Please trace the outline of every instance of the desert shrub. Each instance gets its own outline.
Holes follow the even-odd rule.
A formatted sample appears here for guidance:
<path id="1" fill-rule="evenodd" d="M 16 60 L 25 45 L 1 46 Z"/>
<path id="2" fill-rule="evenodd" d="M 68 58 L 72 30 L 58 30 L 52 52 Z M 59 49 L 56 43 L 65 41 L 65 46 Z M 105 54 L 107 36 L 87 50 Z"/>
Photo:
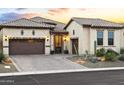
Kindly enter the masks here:
<path id="1" fill-rule="evenodd" d="M 115 51 L 111 49 L 108 49 L 106 53 L 108 52 L 113 53 L 117 55 L 118 55 L 120 54 Z"/>
<path id="2" fill-rule="evenodd" d="M 120 55 L 118 59 L 121 61 L 124 61 L 124 54 Z"/>
<path id="3" fill-rule="evenodd" d="M 3 62 L 1 61 L 5 59 L 5 56 L 1 51 L 0 56 L 0 62 Z"/>
<path id="4" fill-rule="evenodd" d="M 120 54 L 124 54 L 124 48 L 121 48 L 120 50 Z"/>
<path id="5" fill-rule="evenodd" d="M 108 61 L 115 61 L 117 59 L 118 53 L 113 50 L 109 50 L 111 49 L 107 50 L 106 54 L 105 55 L 105 60 Z"/>
<path id="6" fill-rule="evenodd" d="M 96 55 L 97 57 L 101 57 L 105 55 L 106 52 L 104 48 L 100 48 L 102 49 L 97 49 L 96 51 Z"/>

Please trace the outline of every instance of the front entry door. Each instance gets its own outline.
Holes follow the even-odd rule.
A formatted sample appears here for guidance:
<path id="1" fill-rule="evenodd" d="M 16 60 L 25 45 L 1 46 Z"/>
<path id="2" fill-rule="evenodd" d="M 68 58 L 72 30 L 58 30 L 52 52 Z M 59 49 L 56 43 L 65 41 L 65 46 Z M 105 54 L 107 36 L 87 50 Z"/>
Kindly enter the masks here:
<path id="1" fill-rule="evenodd" d="M 58 53 L 62 53 L 62 45 L 63 47 L 62 39 L 62 35 L 55 35 L 54 38 L 55 49 L 55 53 L 60 54 Z"/>
<path id="2" fill-rule="evenodd" d="M 71 39 L 72 43 L 72 54 L 78 54 L 78 39 Z"/>

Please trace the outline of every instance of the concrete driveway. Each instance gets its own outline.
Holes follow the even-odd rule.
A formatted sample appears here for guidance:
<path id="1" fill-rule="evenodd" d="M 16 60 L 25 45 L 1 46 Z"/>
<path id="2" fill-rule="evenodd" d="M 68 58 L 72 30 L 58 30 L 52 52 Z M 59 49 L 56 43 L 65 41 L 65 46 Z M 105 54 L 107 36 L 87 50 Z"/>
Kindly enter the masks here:
<path id="1" fill-rule="evenodd" d="M 13 55 L 15 56 L 11 56 L 16 66 L 21 72 L 34 71 L 43 71 L 58 70 L 68 70 L 81 69 L 85 69 L 87 68 L 83 66 L 76 63 L 69 61 L 71 60 L 69 60 L 65 58 L 69 55 L 52 55 L 48 56 L 42 55 Z"/>

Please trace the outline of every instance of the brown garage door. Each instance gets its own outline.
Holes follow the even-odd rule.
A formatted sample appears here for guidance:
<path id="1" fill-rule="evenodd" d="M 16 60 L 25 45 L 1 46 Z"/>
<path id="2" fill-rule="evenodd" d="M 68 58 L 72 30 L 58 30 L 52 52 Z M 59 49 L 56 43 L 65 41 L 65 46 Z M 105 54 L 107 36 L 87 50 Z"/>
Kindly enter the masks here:
<path id="1" fill-rule="evenodd" d="M 44 48 L 45 44 L 45 40 L 43 39 L 10 39 L 9 42 L 9 54 L 12 55 L 16 55 L 31 54 L 44 54 L 45 50 L 45 46 Z"/>

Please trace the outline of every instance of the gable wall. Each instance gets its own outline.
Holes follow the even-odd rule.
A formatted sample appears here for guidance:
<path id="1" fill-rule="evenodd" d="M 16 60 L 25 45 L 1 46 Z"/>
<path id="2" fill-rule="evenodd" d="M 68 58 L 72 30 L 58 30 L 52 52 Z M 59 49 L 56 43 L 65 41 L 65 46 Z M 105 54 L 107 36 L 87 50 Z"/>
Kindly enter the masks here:
<path id="1" fill-rule="evenodd" d="M 72 21 L 68 27 L 67 26 L 66 31 L 70 32 L 69 33 L 70 39 L 73 38 L 78 38 L 79 40 L 79 45 L 78 50 L 79 48 L 79 54 L 83 54 L 87 53 L 85 51 L 87 50 L 90 54 L 94 54 L 95 51 L 94 50 L 95 46 L 94 48 L 94 41 L 98 42 L 97 41 L 97 33 L 98 29 L 102 29 L 104 30 L 103 33 L 103 46 L 98 46 L 97 44 L 96 49 L 103 48 L 108 49 L 112 49 L 116 51 L 116 52 L 120 52 L 120 48 L 123 47 L 124 49 L 124 29 L 118 29 L 102 28 L 93 28 L 82 26 L 77 23 L 74 21 Z M 109 30 L 113 30 L 114 32 L 114 45 L 110 46 L 109 44 L 108 46 L 108 32 Z M 68 47 L 69 45 L 69 52 L 72 53 L 72 45 L 70 40 Z M 75 30 L 75 35 L 73 35 L 73 30 Z"/>
<path id="2" fill-rule="evenodd" d="M 97 45 L 97 47 L 95 48 L 100 49 L 98 48 L 112 49 L 116 51 L 116 52 L 120 52 L 121 42 L 121 30 L 116 29 L 112 29 L 114 32 L 114 45 L 108 45 L 108 31 L 111 29 L 104 28 L 103 31 L 104 29 L 103 34 L 103 46 Z M 98 29 L 96 28 L 91 28 L 90 33 L 90 53 L 93 54 L 94 54 L 94 41 L 98 42 L 97 41 L 97 33 Z"/>
<path id="3" fill-rule="evenodd" d="M 83 30 L 83 26 L 79 25 L 77 22 L 73 21 L 72 21 L 66 29 L 67 32 L 68 30 L 70 39 L 77 38 L 78 38 L 79 45 L 78 46 L 78 50 L 79 54 L 84 54 L 86 50 L 89 50 L 89 32 L 86 31 L 90 29 L 84 28 Z M 72 53 L 72 44 L 71 39 L 68 45 L 69 52 Z M 75 31 L 75 35 L 73 35 L 73 29 Z"/>
<path id="4" fill-rule="evenodd" d="M 8 53 L 9 51 L 8 47 L 9 49 L 9 40 L 11 38 L 23 38 L 21 39 L 26 38 L 42 38 L 40 39 L 44 38 L 45 40 L 45 46 L 50 46 L 50 40 L 48 42 L 46 39 L 48 35 L 49 40 L 50 39 L 50 35 L 49 31 L 51 30 L 47 29 L 31 29 L 17 28 L 4 28 L 1 30 L 3 33 L 3 39 L 2 37 L 3 45 L 3 50 L 4 54 L 10 54 Z M 50 47 L 45 47 L 45 54 L 49 54 L 50 52 Z M 32 31 L 34 30 L 35 31 L 35 35 L 32 35 Z M 21 34 L 21 30 L 23 30 L 24 34 L 22 36 Z M 8 40 L 6 41 L 5 42 L 5 38 L 9 39 Z M 6 35 L 7 37 L 5 37 Z"/>

